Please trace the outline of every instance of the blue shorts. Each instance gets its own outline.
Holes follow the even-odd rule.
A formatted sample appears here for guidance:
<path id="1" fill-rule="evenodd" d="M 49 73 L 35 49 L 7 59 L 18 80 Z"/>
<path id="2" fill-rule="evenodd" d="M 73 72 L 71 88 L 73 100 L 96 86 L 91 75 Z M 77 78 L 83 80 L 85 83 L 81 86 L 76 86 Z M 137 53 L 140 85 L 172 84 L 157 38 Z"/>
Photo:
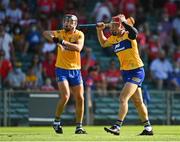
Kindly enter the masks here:
<path id="1" fill-rule="evenodd" d="M 70 86 L 74 86 L 79 85 L 83 83 L 81 72 L 80 70 L 70 70 L 58 68 L 55 69 L 56 78 L 57 82 L 61 82 L 65 80 L 67 80 Z"/>
<path id="2" fill-rule="evenodd" d="M 138 85 L 138 87 L 141 87 L 143 81 L 145 76 L 144 68 L 142 67 L 136 69 L 130 70 L 125 71 L 127 70 L 121 70 L 121 75 L 122 73 L 123 80 L 125 83 L 128 82 L 133 83 Z"/>

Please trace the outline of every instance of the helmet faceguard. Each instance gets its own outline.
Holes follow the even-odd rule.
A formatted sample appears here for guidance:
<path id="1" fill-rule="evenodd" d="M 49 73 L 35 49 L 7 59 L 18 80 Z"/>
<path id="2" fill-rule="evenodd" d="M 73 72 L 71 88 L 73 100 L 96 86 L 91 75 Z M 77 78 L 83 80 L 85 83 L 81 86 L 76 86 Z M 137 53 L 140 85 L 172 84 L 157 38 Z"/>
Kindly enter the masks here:
<path id="1" fill-rule="evenodd" d="M 115 36 L 119 34 L 119 32 L 120 34 L 123 29 L 124 31 L 124 27 L 123 27 L 119 17 L 117 16 L 114 17 L 113 16 L 109 26 L 110 30 L 113 36 L 114 35 Z"/>
<path id="2" fill-rule="evenodd" d="M 76 28 L 78 20 L 76 16 L 71 14 L 66 14 L 63 19 L 63 28 L 67 31 L 72 31 Z"/>

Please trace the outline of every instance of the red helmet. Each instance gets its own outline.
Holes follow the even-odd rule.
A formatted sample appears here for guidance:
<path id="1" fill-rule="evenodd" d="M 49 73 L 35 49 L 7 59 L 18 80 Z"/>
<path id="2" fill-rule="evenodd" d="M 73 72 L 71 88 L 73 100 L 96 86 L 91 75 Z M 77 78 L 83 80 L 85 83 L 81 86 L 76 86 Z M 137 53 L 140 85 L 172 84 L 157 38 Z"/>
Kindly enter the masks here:
<path id="1" fill-rule="evenodd" d="M 120 25 L 121 22 L 119 16 L 116 16 L 112 17 L 112 18 L 111 22 L 114 23 L 116 23 Z"/>
<path id="2" fill-rule="evenodd" d="M 115 23 L 119 24 L 120 26 L 121 23 L 119 15 L 112 17 L 112 22 Z M 127 23 L 132 26 L 135 24 L 135 21 L 133 17 L 129 17 L 128 19 L 127 17 Z"/>

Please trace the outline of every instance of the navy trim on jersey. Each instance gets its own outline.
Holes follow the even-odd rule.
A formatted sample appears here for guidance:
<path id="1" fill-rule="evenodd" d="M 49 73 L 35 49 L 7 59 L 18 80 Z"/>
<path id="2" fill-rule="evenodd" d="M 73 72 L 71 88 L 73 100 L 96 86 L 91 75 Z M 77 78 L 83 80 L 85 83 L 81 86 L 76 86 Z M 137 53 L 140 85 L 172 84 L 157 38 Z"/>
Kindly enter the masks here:
<path id="1" fill-rule="evenodd" d="M 127 49 L 132 48 L 131 41 L 127 39 L 122 41 L 121 41 L 118 43 L 117 44 L 113 44 L 113 50 L 115 53 L 126 50 Z"/>

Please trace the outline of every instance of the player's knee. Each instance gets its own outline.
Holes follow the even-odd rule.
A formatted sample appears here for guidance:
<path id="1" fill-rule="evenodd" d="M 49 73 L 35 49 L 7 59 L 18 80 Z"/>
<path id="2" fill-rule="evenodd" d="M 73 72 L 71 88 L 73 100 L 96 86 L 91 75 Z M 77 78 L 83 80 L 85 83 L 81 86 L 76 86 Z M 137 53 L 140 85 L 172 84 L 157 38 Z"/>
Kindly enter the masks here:
<path id="1" fill-rule="evenodd" d="M 120 103 L 123 104 L 127 103 L 128 101 L 126 97 L 122 96 L 120 96 Z"/>
<path id="2" fill-rule="evenodd" d="M 84 96 L 82 95 L 78 95 L 76 98 L 77 101 L 80 102 L 84 102 Z"/>
<path id="3" fill-rule="evenodd" d="M 61 95 L 60 99 L 65 102 L 67 102 L 69 99 L 70 95 Z"/>

